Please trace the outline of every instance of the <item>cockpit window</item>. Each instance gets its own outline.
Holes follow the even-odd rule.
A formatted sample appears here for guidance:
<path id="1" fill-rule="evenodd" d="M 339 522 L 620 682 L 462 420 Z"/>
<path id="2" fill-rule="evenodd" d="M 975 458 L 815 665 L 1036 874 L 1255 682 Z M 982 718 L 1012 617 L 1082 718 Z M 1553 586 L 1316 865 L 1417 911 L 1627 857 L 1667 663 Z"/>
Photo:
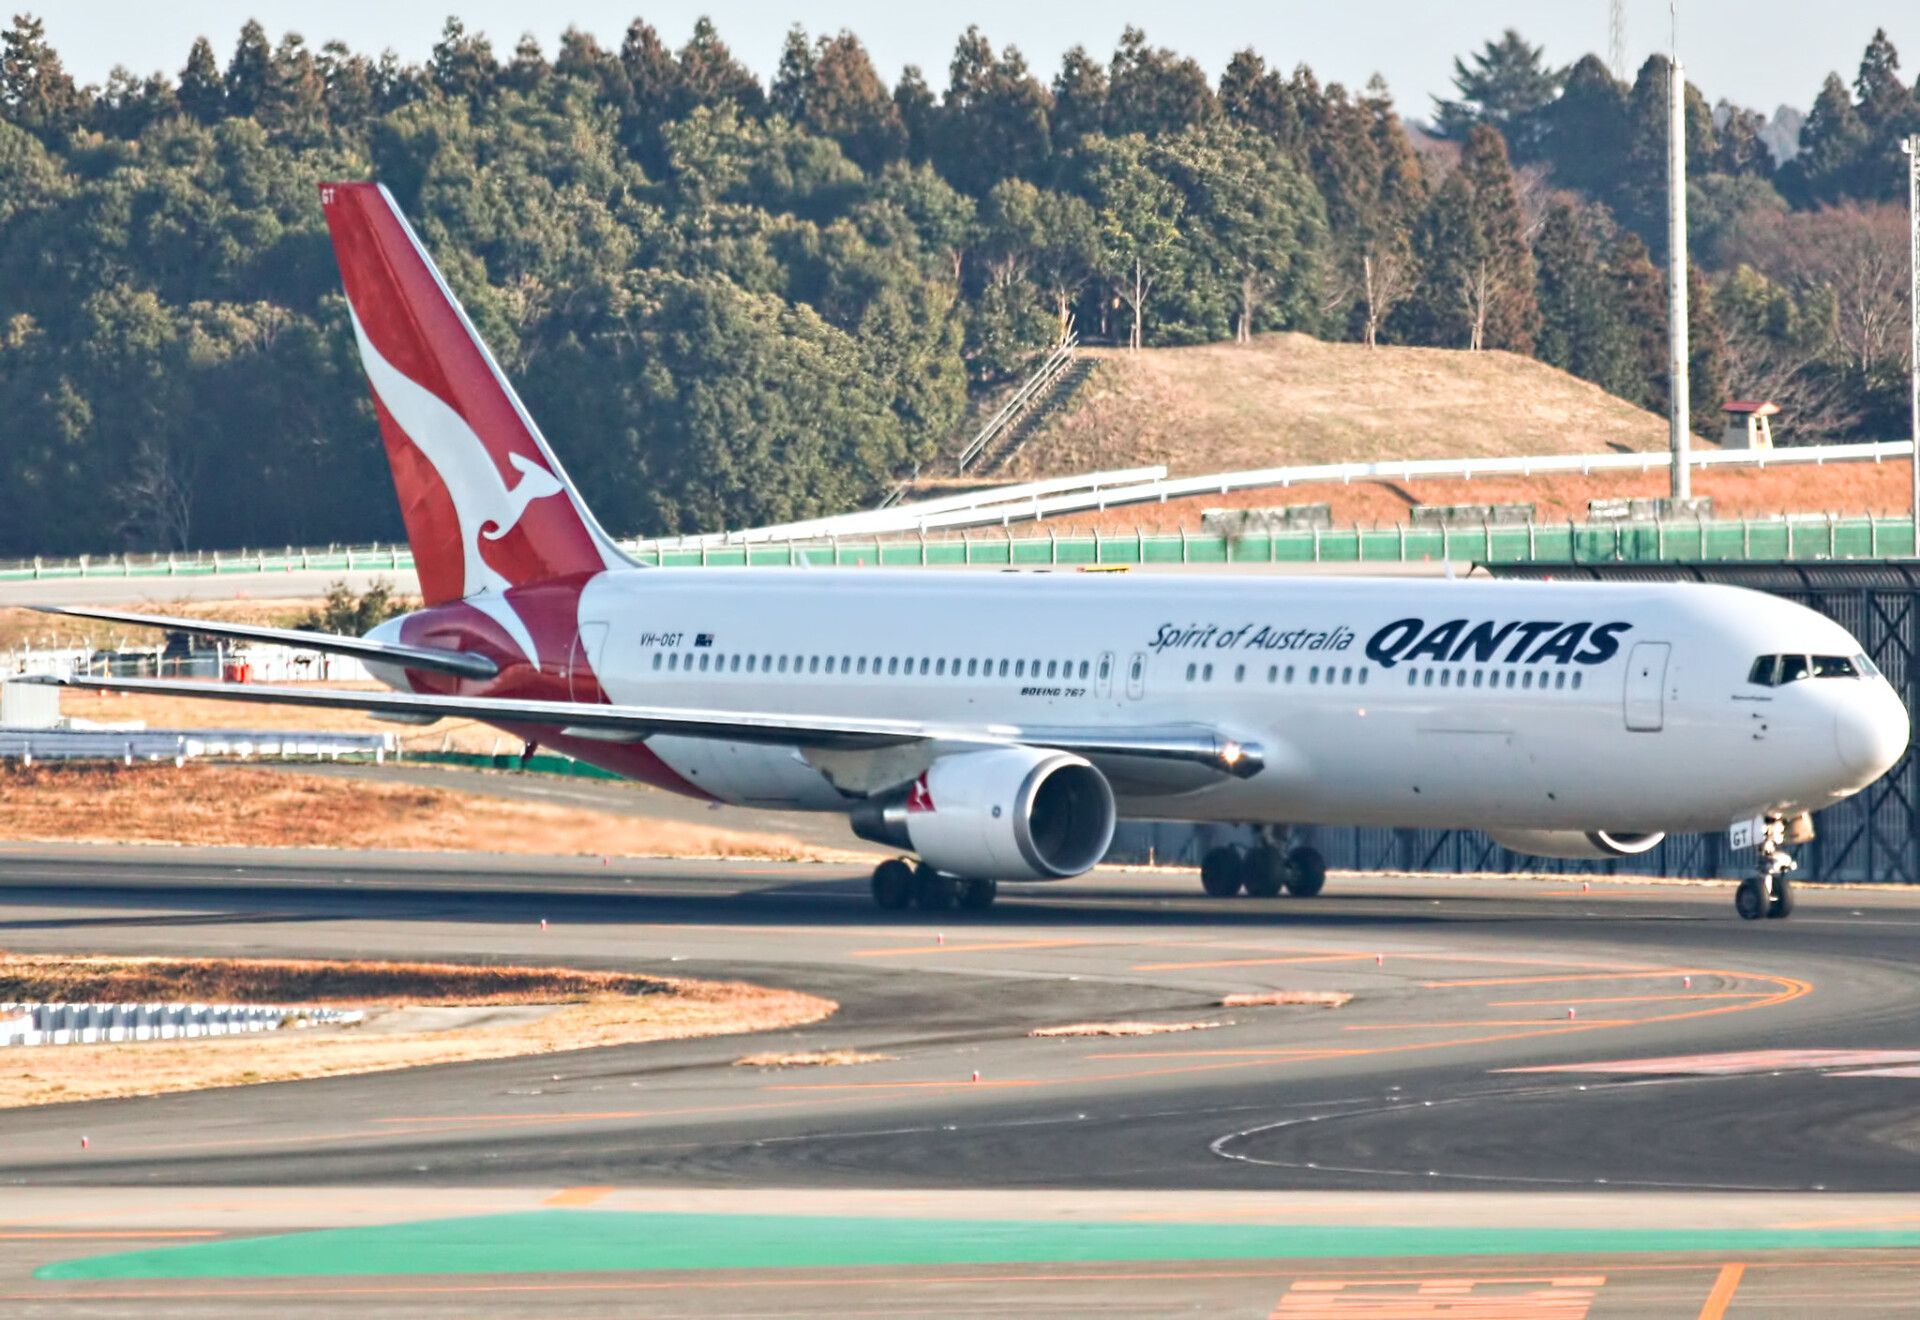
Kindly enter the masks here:
<path id="1" fill-rule="evenodd" d="M 1749 673 L 1749 682 L 1765 686 L 1779 686 L 1809 678 L 1848 678 L 1876 676 L 1878 672 L 1864 654 L 1851 657 L 1826 655 L 1812 656 L 1790 654 L 1757 657 Z"/>

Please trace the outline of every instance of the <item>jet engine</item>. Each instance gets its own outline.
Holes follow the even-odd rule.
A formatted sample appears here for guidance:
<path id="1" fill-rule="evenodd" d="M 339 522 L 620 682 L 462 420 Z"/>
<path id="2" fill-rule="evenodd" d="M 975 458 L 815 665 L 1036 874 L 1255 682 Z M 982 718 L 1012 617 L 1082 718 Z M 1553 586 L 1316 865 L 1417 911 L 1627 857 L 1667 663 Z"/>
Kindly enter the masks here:
<path id="1" fill-rule="evenodd" d="M 962 878 L 1045 880 L 1072 877 L 1093 868 L 1107 853 L 1115 830 L 1116 812 L 1112 790 L 1100 771 L 1080 757 L 1058 751 L 1016 746 L 941 756 L 912 783 L 865 799 L 849 813 L 853 830 L 862 838 L 915 852 L 929 867 Z"/>
<path id="2" fill-rule="evenodd" d="M 1583 860 L 1629 857 L 1647 853 L 1664 839 L 1664 832 L 1634 832 L 1518 829 L 1488 832 L 1495 842 L 1513 851 L 1536 856 Z"/>

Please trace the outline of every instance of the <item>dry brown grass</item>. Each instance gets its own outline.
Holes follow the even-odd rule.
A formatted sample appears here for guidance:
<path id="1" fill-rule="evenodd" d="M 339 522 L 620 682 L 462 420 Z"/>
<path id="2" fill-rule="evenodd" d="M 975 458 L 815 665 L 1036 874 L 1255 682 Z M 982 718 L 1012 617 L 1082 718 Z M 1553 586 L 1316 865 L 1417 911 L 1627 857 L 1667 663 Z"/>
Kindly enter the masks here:
<path id="1" fill-rule="evenodd" d="M 1225 344 L 1151 350 L 1139 354 L 1088 349 L 1099 365 L 1071 409 L 1025 445 L 1006 475 L 1025 479 L 1162 462 L 1184 474 L 1290 464 L 1505 454 L 1603 452 L 1609 448 L 1656 449 L 1666 442 L 1664 420 L 1552 367 L 1514 354 L 1325 343 L 1297 333 L 1260 336 L 1249 346 Z"/>
<path id="2" fill-rule="evenodd" d="M 1354 998 L 1350 992 L 1288 990 L 1282 991 L 1230 994 L 1220 1001 L 1220 1007 L 1233 1008 L 1276 1006 L 1304 1006 L 1334 1008 L 1343 1006 Z"/>
<path id="3" fill-rule="evenodd" d="M 484 724 L 466 720 L 445 720 L 423 727 L 379 721 L 362 712 L 153 695 L 61 689 L 62 713 L 69 717 L 105 723 L 139 722 L 158 729 L 230 729 L 391 734 L 403 749 L 488 754 L 497 751 L 518 753 L 520 745 L 516 739 Z M 285 684 L 287 688 L 315 687 L 339 690 L 381 690 L 379 683 L 338 681 L 334 682 Z"/>
<path id="4" fill-rule="evenodd" d="M 293 1080 L 703 1036 L 786 1029 L 821 1020 L 838 1007 L 829 999 L 735 982 L 708 982 L 541 968 L 469 968 L 432 964 L 326 964 L 287 962 L 235 962 L 222 970 L 214 960 L 75 959 L 7 958 L 11 984 L 45 987 L 140 987 L 164 992 L 132 997 L 177 1002 L 196 999 L 188 987 L 273 990 L 257 997 L 282 1002 L 406 1005 L 455 1001 L 474 1005 L 567 1001 L 538 1020 L 449 1030 L 367 1035 L 346 1026 L 193 1041 L 45 1047 L 21 1050 L 0 1075 L 0 1108 Z M 292 992 L 303 985 L 319 992 L 307 999 Z M 162 979 L 170 966 L 182 979 L 170 984 Z"/>
<path id="5" fill-rule="evenodd" d="M 187 765 L 38 766 L 0 770 L 0 840 L 28 842 L 136 843 L 265 847 L 372 847 L 413 851 L 468 851 L 528 855 L 719 857 L 832 861 L 854 855 L 805 845 L 791 838 L 467 794 L 458 791 L 198 762 Z"/>
<path id="6" fill-rule="evenodd" d="M 827 1051 L 788 1052 L 773 1051 L 748 1055 L 736 1060 L 734 1066 L 760 1068 L 833 1067 L 892 1061 L 896 1056 L 882 1053 L 843 1049 Z"/>
<path id="7" fill-rule="evenodd" d="M 126 600 L 110 607 L 144 614 L 192 617 L 225 622 L 289 628 L 321 603 L 317 598 L 245 598 L 245 587 L 236 584 L 234 600 L 170 599 L 142 594 L 143 583 L 130 581 Z M 102 647 L 157 645 L 164 635 L 151 629 L 46 614 L 23 608 L 0 608 L 0 649 L 28 644 L 40 647 L 83 645 Z"/>
<path id="8" fill-rule="evenodd" d="M 1134 1037 L 1215 1029 L 1228 1024 L 1208 1021 L 1167 1023 L 1140 1021 L 1122 1021 L 1109 1023 L 1084 1023 L 1032 1029 L 1028 1034 L 1035 1038 L 1078 1037 Z"/>

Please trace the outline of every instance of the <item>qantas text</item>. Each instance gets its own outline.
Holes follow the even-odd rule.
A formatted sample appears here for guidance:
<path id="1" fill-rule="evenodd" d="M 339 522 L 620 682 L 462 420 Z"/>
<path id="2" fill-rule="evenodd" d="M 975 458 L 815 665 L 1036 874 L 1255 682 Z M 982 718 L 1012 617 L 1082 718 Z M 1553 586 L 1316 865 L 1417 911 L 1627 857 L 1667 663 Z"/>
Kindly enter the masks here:
<path id="1" fill-rule="evenodd" d="M 1625 621 L 1604 623 L 1548 621 L 1473 622 L 1467 619 L 1452 619 L 1431 626 L 1422 618 L 1404 618 L 1384 626 L 1366 642 L 1365 654 L 1384 668 L 1420 660 L 1442 663 L 1475 662 L 1601 664 L 1619 653 L 1619 636 L 1633 626 Z"/>

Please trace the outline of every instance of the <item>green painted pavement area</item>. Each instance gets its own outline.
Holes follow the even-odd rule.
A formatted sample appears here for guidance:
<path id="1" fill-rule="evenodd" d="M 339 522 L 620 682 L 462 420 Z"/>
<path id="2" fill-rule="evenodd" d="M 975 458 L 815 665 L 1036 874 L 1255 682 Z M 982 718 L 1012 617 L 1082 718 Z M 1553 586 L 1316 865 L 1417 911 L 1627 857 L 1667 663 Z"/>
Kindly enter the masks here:
<path id="1" fill-rule="evenodd" d="M 1887 1232 L 1812 1230 L 1692 1230 L 1281 1225 L 880 1218 L 641 1213 L 552 1210 L 235 1239 L 104 1255 L 48 1264 L 35 1273 L 42 1280 L 93 1280 L 507 1274 L 630 1271 L 1270 1259 L 1570 1255 L 1681 1252 L 1746 1253 L 1769 1251 L 1920 1247 L 1920 1230 Z"/>

